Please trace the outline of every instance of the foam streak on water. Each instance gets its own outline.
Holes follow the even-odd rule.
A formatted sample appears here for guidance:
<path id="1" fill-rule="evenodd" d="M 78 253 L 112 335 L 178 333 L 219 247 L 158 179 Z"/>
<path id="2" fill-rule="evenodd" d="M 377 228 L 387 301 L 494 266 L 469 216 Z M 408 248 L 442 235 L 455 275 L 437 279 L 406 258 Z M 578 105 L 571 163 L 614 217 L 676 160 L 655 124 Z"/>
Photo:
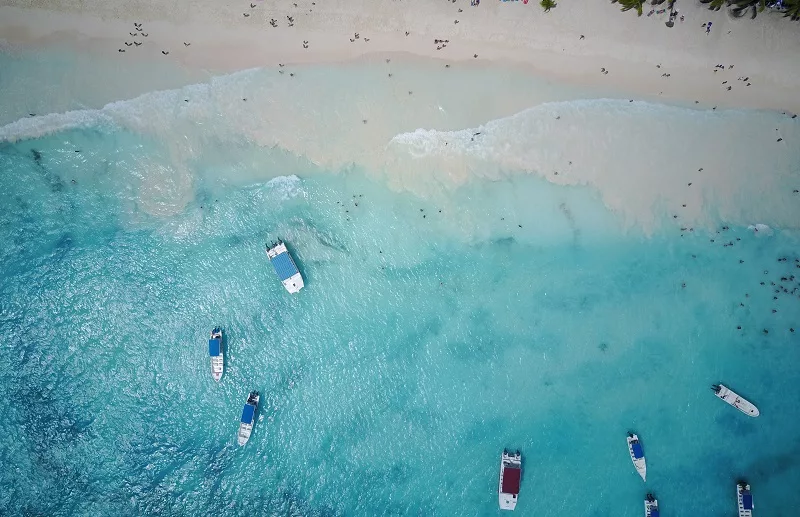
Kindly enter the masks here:
<path id="1" fill-rule="evenodd" d="M 800 512 L 800 497 L 787 487 L 800 486 L 800 394 L 796 386 L 800 319 L 800 256 L 787 185 L 797 180 L 798 154 L 783 150 L 770 155 L 758 199 L 734 204 L 727 196 L 757 184 L 742 172 L 751 159 L 731 144 L 735 184 L 728 193 L 705 186 L 701 194 L 686 194 L 687 214 L 672 204 L 691 158 L 667 145 L 659 152 L 676 160 L 674 190 L 639 201 L 632 190 L 620 190 L 616 201 L 593 174 L 644 164 L 656 151 L 586 165 L 586 158 L 620 146 L 663 115 L 670 128 L 723 127 L 739 144 L 777 121 L 788 135 L 799 130 L 776 115 L 744 113 L 714 114 L 604 100 L 544 105 L 506 119 L 433 131 L 394 131 L 384 141 L 381 166 L 347 148 L 329 162 L 317 158 L 312 136 L 304 148 L 235 137 L 248 129 L 223 120 L 211 130 L 194 127 L 217 115 L 185 105 L 180 90 L 162 97 L 160 121 L 135 116 L 153 97 L 125 104 L 126 124 L 111 105 L 85 123 L 25 133 L 26 121 L 0 129 L 0 179 L 5 196 L 0 218 L 0 322 L 3 332 L 0 413 L 0 506 L 15 515 L 495 515 L 498 460 L 504 446 L 524 452 L 525 471 L 517 514 L 546 516 L 640 516 L 644 494 L 653 490 L 669 515 L 729 515 L 734 509 L 734 482 L 744 476 L 752 484 L 759 513 L 789 517 Z M 285 238 L 307 282 L 295 297 L 283 291 L 263 252 L 263 242 Z M 263 393 L 257 426 L 246 448 L 235 445 L 238 414 L 249 390 Z M 762 416 L 751 420 L 715 399 L 708 386 L 723 381 L 759 405 Z M 211 380 L 205 339 L 214 324 L 225 328 L 226 374 L 218 385 Z M 626 431 L 638 431 L 648 457 L 648 483 L 643 486 L 625 450 Z M 584 175 L 555 180 L 549 165 L 581 156 Z M 402 162 L 414 178 L 385 175 Z M 480 130 L 489 142 L 469 140 Z M 581 140 L 578 125 L 590 130 Z"/>

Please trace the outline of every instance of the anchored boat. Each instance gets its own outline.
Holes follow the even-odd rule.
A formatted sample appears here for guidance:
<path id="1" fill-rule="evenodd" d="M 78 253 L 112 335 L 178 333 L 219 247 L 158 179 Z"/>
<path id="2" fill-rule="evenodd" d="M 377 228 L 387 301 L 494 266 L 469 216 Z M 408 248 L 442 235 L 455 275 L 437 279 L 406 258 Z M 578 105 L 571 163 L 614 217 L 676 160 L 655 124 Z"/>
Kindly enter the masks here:
<path id="1" fill-rule="evenodd" d="M 737 482 L 737 490 L 738 512 L 739 517 L 752 517 L 752 511 L 754 507 L 752 496 L 750 490 L 750 485 L 743 481 Z"/>
<path id="2" fill-rule="evenodd" d="M 266 252 L 279 278 L 288 292 L 294 294 L 304 287 L 304 281 L 296 265 L 283 242 L 279 241 L 271 246 L 267 245 Z"/>
<path id="3" fill-rule="evenodd" d="M 212 376 L 215 381 L 220 381 L 224 370 L 224 354 L 222 348 L 222 332 L 219 327 L 215 327 L 211 332 L 209 342 L 209 352 L 211 364 L 211 370 Z"/>
<path id="4" fill-rule="evenodd" d="M 248 441 L 251 435 L 255 419 L 255 415 L 258 405 L 260 397 L 258 391 L 254 391 L 249 394 L 246 404 L 244 406 L 241 418 L 240 427 L 238 433 L 238 444 L 243 447 Z"/>
<path id="5" fill-rule="evenodd" d="M 499 505 L 501 510 L 514 510 L 516 505 L 520 487 L 521 473 L 521 454 L 517 451 L 511 454 L 504 449 L 501 459 L 499 486 Z"/>
<path id="6" fill-rule="evenodd" d="M 652 494 L 648 493 L 644 502 L 645 513 L 645 517 L 659 517 L 660 515 L 658 506 L 658 502 Z"/>
<path id="7" fill-rule="evenodd" d="M 633 433 L 628 433 L 627 442 L 630 456 L 634 466 L 643 480 L 646 480 L 646 463 L 645 458 L 641 444 L 637 435 Z"/>
<path id="8" fill-rule="evenodd" d="M 716 396 L 724 401 L 728 404 L 738 409 L 745 414 L 751 417 L 758 417 L 760 413 L 757 407 L 753 404 L 728 388 L 721 384 L 717 385 L 712 385 L 712 389 L 715 393 Z"/>

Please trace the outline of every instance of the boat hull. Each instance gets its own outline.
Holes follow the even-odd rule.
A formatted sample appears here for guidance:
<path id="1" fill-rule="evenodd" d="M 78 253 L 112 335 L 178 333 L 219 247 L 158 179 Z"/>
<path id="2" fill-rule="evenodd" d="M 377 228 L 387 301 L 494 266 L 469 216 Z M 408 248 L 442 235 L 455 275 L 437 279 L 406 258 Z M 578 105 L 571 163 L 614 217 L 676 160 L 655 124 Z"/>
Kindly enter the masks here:
<path id="1" fill-rule="evenodd" d="M 521 454 L 518 452 L 511 454 L 504 451 L 501 457 L 500 473 L 498 493 L 499 497 L 499 506 L 501 510 L 507 510 L 512 511 L 516 508 L 521 478 Z"/>
<path id="2" fill-rule="evenodd" d="M 659 512 L 658 503 L 657 499 L 646 499 L 644 502 L 645 517 L 659 517 Z"/>
<path id="3" fill-rule="evenodd" d="M 211 360 L 211 369 L 212 377 L 214 381 L 219 382 L 224 372 L 224 366 L 221 365 L 224 360 L 221 355 L 219 361 Z"/>
<path id="4" fill-rule="evenodd" d="M 219 382 L 224 372 L 224 354 L 222 342 L 222 332 L 216 327 L 210 334 L 210 340 L 218 340 L 218 350 L 214 350 L 214 353 L 219 355 L 211 355 L 210 360 L 212 378 L 217 382 Z"/>
<path id="5" fill-rule="evenodd" d="M 269 259 L 272 263 L 278 276 L 286 290 L 291 294 L 295 294 L 304 288 L 304 280 L 292 257 L 284 243 L 279 241 L 271 247 L 267 247 L 266 252 Z"/>
<path id="6" fill-rule="evenodd" d="M 300 273 L 297 273 L 290 278 L 286 280 L 282 281 L 282 283 L 285 288 L 290 294 L 294 294 L 300 291 L 304 286 L 304 281 Z"/>
<path id="7" fill-rule="evenodd" d="M 252 424 L 240 424 L 239 431 L 237 437 L 237 441 L 238 445 L 242 446 L 246 445 L 249 440 L 252 433 L 252 428 L 253 428 Z"/>
<path id="8" fill-rule="evenodd" d="M 239 430 L 237 434 L 237 442 L 240 446 L 244 446 L 250 439 L 254 425 L 260 397 L 257 392 L 251 392 L 247 402 L 244 407 L 242 419 L 241 417 Z"/>
<path id="9" fill-rule="evenodd" d="M 719 385 L 712 386 L 716 396 L 728 404 L 734 407 L 743 413 L 751 417 L 758 417 L 761 413 L 756 406 L 725 386 L 721 384 Z"/>
<path id="10" fill-rule="evenodd" d="M 738 513 L 739 517 L 752 517 L 754 506 L 752 502 L 752 496 L 750 492 L 750 485 L 742 482 L 743 483 L 737 483 L 736 489 L 737 495 Z"/>
<path id="11" fill-rule="evenodd" d="M 646 481 L 646 461 L 644 455 L 638 459 L 634 453 L 634 444 L 639 441 L 638 436 L 639 435 L 633 434 L 627 437 L 627 441 L 629 453 L 633 464 L 637 472 L 644 481 Z"/>

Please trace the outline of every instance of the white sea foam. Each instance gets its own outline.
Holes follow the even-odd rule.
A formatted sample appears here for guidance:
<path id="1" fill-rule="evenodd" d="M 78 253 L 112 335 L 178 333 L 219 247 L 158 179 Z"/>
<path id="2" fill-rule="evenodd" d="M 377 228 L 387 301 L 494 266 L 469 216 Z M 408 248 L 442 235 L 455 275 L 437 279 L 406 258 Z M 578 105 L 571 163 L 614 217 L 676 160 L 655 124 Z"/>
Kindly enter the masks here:
<path id="1" fill-rule="evenodd" d="M 20 119 L 4 126 L 0 127 L 0 142 L 15 142 L 21 140 L 38 138 L 64 130 L 92 127 L 99 125 L 112 123 L 113 121 L 110 115 L 102 110 L 76 110 L 63 113 L 56 113 Z"/>
<path id="2" fill-rule="evenodd" d="M 294 197 L 301 196 L 305 196 L 306 194 L 302 189 L 302 181 L 297 175 L 291 175 L 289 176 L 279 176 L 274 178 L 267 182 L 267 186 L 280 197 L 281 200 L 287 200 Z"/>
<path id="3" fill-rule="evenodd" d="M 630 224 L 652 229 L 668 218 L 681 227 L 709 225 L 719 219 L 744 224 L 757 219 L 782 228 L 794 228 L 800 220 L 800 209 L 790 187 L 798 182 L 800 155 L 793 147 L 774 141 L 776 126 L 785 141 L 798 141 L 800 128 L 796 121 L 770 113 L 734 111 L 714 112 L 611 99 L 577 100 L 542 103 L 507 117 L 480 122 L 459 103 L 427 92 L 416 92 L 414 109 L 399 103 L 397 94 L 387 87 L 375 88 L 338 77 L 325 96 L 318 95 L 320 82 L 327 72 L 303 71 L 305 80 L 288 81 L 271 70 L 250 70 L 175 90 L 149 93 L 130 100 L 111 103 L 101 109 L 70 112 L 23 119 L 0 128 L 0 141 L 34 138 L 67 129 L 104 125 L 154 138 L 166 148 L 175 173 L 185 177 L 189 162 L 215 150 L 230 153 L 237 160 L 236 148 L 246 141 L 267 148 L 277 147 L 306 158 L 323 169 L 340 170 L 354 163 L 384 178 L 391 187 L 428 196 L 463 185 L 475 178 L 497 180 L 516 174 L 536 174 L 559 185 L 587 185 L 597 189 L 606 205 Z M 264 181 L 272 178 L 277 168 L 263 168 L 262 176 L 244 178 L 242 167 L 216 172 L 227 180 Z M 183 206 L 192 183 L 184 178 L 174 184 L 183 186 L 175 210 Z"/>
<path id="4" fill-rule="evenodd" d="M 395 136 L 387 147 L 387 167 L 390 177 L 409 190 L 423 191 L 435 184 L 457 187 L 475 177 L 497 180 L 512 174 L 533 173 L 561 185 L 591 185 L 599 191 L 606 205 L 630 222 L 650 228 L 669 215 L 680 226 L 708 225 L 719 219 L 744 223 L 756 217 L 784 227 L 794 227 L 800 219 L 800 211 L 790 187 L 798 181 L 800 154 L 790 146 L 777 145 L 772 137 L 778 124 L 782 135 L 800 136 L 799 126 L 775 114 L 737 111 L 721 112 L 701 112 L 674 107 L 606 99 L 547 103 L 469 130 L 451 131 L 418 130 Z"/>
<path id="5" fill-rule="evenodd" d="M 772 236 L 774 233 L 772 229 L 768 225 L 762 224 L 756 224 L 754 225 L 749 225 L 748 230 L 752 231 L 755 235 L 760 236 Z"/>

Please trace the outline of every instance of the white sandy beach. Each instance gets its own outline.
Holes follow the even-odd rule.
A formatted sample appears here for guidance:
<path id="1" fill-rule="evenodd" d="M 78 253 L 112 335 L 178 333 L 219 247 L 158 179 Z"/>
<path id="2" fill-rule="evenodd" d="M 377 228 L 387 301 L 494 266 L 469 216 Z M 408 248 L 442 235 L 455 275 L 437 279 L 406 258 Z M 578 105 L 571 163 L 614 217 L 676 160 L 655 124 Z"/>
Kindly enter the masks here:
<path id="1" fill-rule="evenodd" d="M 533 173 L 559 185 L 593 185 L 607 206 L 631 224 L 651 231 L 663 216 L 681 208 L 680 226 L 710 227 L 718 217 L 745 225 L 766 222 L 793 229 L 797 220 L 795 165 L 790 143 L 797 140 L 797 126 L 788 116 L 778 125 L 771 119 L 702 117 L 688 129 L 677 115 L 665 113 L 656 128 L 647 105 L 629 111 L 607 105 L 608 113 L 560 102 L 592 97 L 645 100 L 705 110 L 751 108 L 800 113 L 800 25 L 773 13 L 737 20 L 693 2 L 675 4 L 685 21 L 667 29 L 666 14 L 639 17 L 608 2 L 563 2 L 547 14 L 535 3 L 484 1 L 475 8 L 466 0 L 297 1 L 255 2 L 104 2 L 94 1 L 10 2 L 0 8 L 0 40 L 7 53 L 53 48 L 78 50 L 83 59 L 115 64 L 82 69 L 59 77 L 60 83 L 43 89 L 25 77 L 4 94 L 18 113 L 6 115 L 0 141 L 35 137 L 67 127 L 83 126 L 107 119 L 165 142 L 173 161 L 165 170 L 141 164 L 143 206 L 150 206 L 150 183 L 170 185 L 169 207 L 149 210 L 153 213 L 177 213 L 192 199 L 192 183 L 187 163 L 204 145 L 191 128 L 230 133 L 266 148 L 279 147 L 328 169 L 343 170 L 355 163 L 383 176 L 393 188 L 427 196 L 443 185 L 447 190 L 477 177 L 500 179 L 511 170 Z M 287 74 L 267 79 L 244 78 L 207 81 L 212 76 L 279 63 Z M 307 67 L 315 64 L 339 66 L 339 83 L 325 87 L 329 77 Z M 465 72 L 490 76 L 470 85 L 447 78 Z M 359 63 L 388 63 L 360 79 Z M 270 178 L 233 175 L 224 180 L 241 184 Z M 479 146 L 472 146 L 471 131 L 489 130 Z M 171 90 L 160 95 L 116 103 L 155 90 Z M 700 25 L 713 21 L 710 35 Z M 51 114 L 28 118 L 30 112 Z M 187 90 L 170 89 L 197 83 Z"/>
<path id="2" fill-rule="evenodd" d="M 546 14 L 537 3 L 486 1 L 472 8 L 466 0 L 332 0 L 224 1 L 162 2 L 143 0 L 132 2 L 88 0 L 42 1 L 3 1 L 0 7 L 0 38 L 7 48 L 59 45 L 128 61 L 162 59 L 187 67 L 217 73 L 281 63 L 315 63 L 344 61 L 371 54 L 408 53 L 445 60 L 516 63 L 544 76 L 570 83 L 653 99 L 710 105 L 800 111 L 800 101 L 796 94 L 800 85 L 800 25 L 773 13 L 763 13 L 755 19 L 732 19 L 725 11 L 711 12 L 695 1 L 679 1 L 675 6 L 686 19 L 670 29 L 665 26 L 667 14 L 637 17 L 634 12 L 620 12 L 618 5 L 607 2 L 563 2 Z M 434 39 L 450 40 L 446 47 L 438 51 Z M 713 20 L 713 30 L 707 35 L 701 24 Z M 714 65 L 736 66 L 716 73 Z M 125 47 L 125 43 L 141 42 L 141 46 Z M 135 31 L 134 22 L 142 24 L 142 32 Z M 738 77 L 748 77 L 749 86 Z M 290 28 L 287 16 L 295 20 Z M 275 18 L 277 29 L 269 24 Z"/>

